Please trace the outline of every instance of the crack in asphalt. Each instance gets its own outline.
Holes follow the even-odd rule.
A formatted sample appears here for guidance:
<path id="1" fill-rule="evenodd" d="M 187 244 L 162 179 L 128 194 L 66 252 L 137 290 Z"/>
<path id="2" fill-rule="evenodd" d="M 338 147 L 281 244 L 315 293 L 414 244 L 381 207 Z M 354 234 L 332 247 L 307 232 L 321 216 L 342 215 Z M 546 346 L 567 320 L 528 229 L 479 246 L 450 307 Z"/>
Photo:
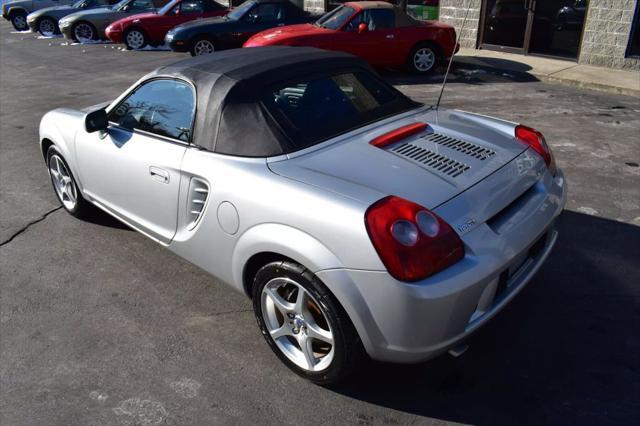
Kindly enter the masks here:
<path id="1" fill-rule="evenodd" d="M 48 211 L 41 217 L 28 223 L 23 227 L 17 231 L 6 240 L 0 243 L 0 247 L 10 243 L 18 236 L 25 232 L 33 225 L 43 221 L 51 214 L 61 209 L 62 205 Z"/>

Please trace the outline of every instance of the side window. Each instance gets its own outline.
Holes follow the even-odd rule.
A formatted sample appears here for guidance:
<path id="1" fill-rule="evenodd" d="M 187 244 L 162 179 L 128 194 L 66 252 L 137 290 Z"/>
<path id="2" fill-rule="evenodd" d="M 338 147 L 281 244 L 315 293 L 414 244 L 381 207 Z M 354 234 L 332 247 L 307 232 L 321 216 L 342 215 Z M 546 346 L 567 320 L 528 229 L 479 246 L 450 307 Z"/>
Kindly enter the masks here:
<path id="1" fill-rule="evenodd" d="M 378 29 L 395 28 L 395 16 L 393 10 L 389 9 L 369 9 L 370 15 L 370 21 L 369 28 L 372 30 Z"/>
<path id="2" fill-rule="evenodd" d="M 109 113 L 109 121 L 129 130 L 137 129 L 187 142 L 190 140 L 195 104 L 193 88 L 184 82 L 173 80 L 156 80 L 145 84 L 139 88 Z"/>
<path id="3" fill-rule="evenodd" d="M 281 4 L 271 3 L 265 3 L 257 6 L 252 9 L 247 15 L 249 22 L 262 23 L 266 23 L 279 21 L 284 19 L 284 9 Z"/>
<path id="4" fill-rule="evenodd" d="M 345 28 L 345 31 L 356 31 L 360 23 L 366 23 L 369 31 L 373 31 L 386 28 L 391 28 L 395 27 L 395 18 L 393 10 L 389 9 L 365 9 L 353 18 Z"/>
<path id="5" fill-rule="evenodd" d="M 202 0 L 186 0 L 182 2 L 180 7 L 181 13 L 187 14 L 194 13 L 204 13 L 204 6 Z"/>
<path id="6" fill-rule="evenodd" d="M 152 1 L 150 0 L 134 0 L 134 1 L 130 3 L 130 7 L 129 10 L 132 11 L 140 11 L 150 9 L 155 7 Z"/>

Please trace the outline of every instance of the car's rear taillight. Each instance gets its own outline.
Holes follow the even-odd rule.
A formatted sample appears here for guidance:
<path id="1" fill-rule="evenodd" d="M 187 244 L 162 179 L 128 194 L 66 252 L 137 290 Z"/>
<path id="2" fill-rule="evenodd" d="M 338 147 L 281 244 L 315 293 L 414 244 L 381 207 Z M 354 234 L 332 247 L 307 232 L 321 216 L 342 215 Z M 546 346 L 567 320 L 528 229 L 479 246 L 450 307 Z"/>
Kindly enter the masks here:
<path id="1" fill-rule="evenodd" d="M 371 205 L 365 215 L 365 223 L 370 238 L 383 263 L 391 275 L 398 280 L 410 282 L 420 280 L 436 273 L 455 263 L 464 257 L 464 248 L 461 240 L 451 227 L 437 215 L 423 207 L 407 200 L 394 196 L 388 196 Z"/>
<path id="2" fill-rule="evenodd" d="M 552 153 L 542 133 L 532 128 L 522 125 L 518 125 L 515 129 L 515 137 L 530 146 L 535 151 L 542 156 L 551 174 L 555 176 L 556 168 L 555 161 Z"/>

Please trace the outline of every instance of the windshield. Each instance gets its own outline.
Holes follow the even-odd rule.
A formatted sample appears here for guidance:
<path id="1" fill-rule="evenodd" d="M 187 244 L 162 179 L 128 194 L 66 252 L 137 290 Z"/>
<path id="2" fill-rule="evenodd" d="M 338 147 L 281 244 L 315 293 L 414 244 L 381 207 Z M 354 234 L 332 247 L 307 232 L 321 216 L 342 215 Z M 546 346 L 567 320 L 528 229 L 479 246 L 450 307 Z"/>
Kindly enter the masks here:
<path id="1" fill-rule="evenodd" d="M 164 15 L 174 7 L 180 0 L 173 0 L 175 1 L 171 1 L 168 3 L 158 11 L 159 16 L 160 15 Z"/>
<path id="2" fill-rule="evenodd" d="M 271 113 L 292 142 L 291 152 L 306 148 L 327 139 L 389 116 L 415 108 L 419 105 L 368 72 L 356 71 L 304 79 L 281 85 L 265 92 L 262 96 L 263 103 Z"/>
<path id="3" fill-rule="evenodd" d="M 331 12 L 323 16 L 315 22 L 316 25 L 325 28 L 335 30 L 339 29 L 355 12 L 355 9 L 348 6 L 340 6 Z"/>
<path id="4" fill-rule="evenodd" d="M 80 8 L 82 4 L 86 2 L 88 0 L 80 0 L 78 1 L 71 6 L 74 8 Z"/>
<path id="5" fill-rule="evenodd" d="M 251 0 L 252 1 L 246 1 L 236 8 L 234 9 L 226 15 L 229 19 L 233 20 L 237 20 L 241 19 L 244 14 L 250 9 L 254 6 L 255 2 Z"/>

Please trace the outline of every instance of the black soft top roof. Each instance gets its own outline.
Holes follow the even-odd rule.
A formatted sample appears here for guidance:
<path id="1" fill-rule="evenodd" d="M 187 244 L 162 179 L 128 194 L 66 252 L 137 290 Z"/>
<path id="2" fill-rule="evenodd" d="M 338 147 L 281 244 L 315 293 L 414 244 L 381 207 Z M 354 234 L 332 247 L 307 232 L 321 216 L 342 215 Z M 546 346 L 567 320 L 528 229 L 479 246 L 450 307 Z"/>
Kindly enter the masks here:
<path id="1" fill-rule="evenodd" d="M 192 143 L 203 149 L 233 155 L 260 157 L 277 155 L 287 151 L 287 139 L 267 116 L 260 106 L 259 100 L 264 87 L 281 82 L 294 80 L 318 73 L 334 72 L 343 69 L 357 69 L 370 70 L 368 64 L 360 58 L 341 52 L 333 52 L 307 47 L 271 46 L 228 50 L 184 60 L 159 68 L 144 78 L 175 77 L 191 82 L 195 87 L 197 95 L 196 114 L 193 132 Z"/>

